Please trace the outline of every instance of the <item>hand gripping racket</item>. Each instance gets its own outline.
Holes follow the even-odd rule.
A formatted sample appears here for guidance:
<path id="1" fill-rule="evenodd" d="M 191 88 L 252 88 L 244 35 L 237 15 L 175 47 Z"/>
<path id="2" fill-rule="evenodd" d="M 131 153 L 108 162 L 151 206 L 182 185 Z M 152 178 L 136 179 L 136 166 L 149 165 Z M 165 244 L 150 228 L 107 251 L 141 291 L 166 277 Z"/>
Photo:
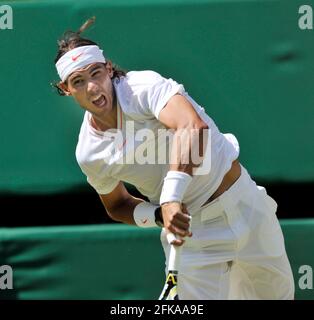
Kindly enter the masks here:
<path id="1" fill-rule="evenodd" d="M 178 272 L 180 260 L 180 256 L 182 248 L 182 246 L 176 246 L 171 244 L 171 243 L 175 238 L 174 234 L 170 233 L 167 235 L 167 239 L 170 244 L 170 250 L 168 266 L 168 273 L 166 278 L 166 282 L 163 289 L 161 294 L 158 300 L 179 300 L 179 297 L 177 291 Z"/>

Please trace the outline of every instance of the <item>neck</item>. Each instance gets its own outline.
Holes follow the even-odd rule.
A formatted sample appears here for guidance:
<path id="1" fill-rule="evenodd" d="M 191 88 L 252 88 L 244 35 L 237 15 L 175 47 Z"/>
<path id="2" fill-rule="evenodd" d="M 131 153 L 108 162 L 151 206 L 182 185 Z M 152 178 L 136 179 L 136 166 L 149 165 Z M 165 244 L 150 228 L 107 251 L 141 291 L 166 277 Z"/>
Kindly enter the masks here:
<path id="1" fill-rule="evenodd" d="M 113 89 L 113 104 L 112 109 L 109 114 L 106 115 L 105 118 L 97 116 L 98 115 L 92 115 L 91 119 L 91 123 L 92 127 L 99 131 L 105 131 L 110 129 L 117 128 L 117 101 L 115 92 Z"/>

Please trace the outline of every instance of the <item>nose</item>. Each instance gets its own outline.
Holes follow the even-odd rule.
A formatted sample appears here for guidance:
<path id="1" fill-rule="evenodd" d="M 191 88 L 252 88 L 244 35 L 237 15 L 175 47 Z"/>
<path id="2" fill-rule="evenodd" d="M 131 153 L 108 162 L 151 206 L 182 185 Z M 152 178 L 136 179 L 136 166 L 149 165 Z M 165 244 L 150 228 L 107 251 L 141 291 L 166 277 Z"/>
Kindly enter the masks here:
<path id="1" fill-rule="evenodd" d="M 98 94 L 99 90 L 100 89 L 98 84 L 91 80 L 89 82 L 88 80 L 87 87 L 87 91 L 90 95 L 94 95 Z"/>

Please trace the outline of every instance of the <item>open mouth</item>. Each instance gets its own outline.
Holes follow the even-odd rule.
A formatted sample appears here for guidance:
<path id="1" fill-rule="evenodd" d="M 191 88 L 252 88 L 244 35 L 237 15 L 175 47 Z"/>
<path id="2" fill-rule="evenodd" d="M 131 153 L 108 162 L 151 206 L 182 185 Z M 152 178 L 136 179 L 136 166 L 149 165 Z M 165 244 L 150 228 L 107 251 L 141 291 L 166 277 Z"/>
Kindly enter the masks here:
<path id="1" fill-rule="evenodd" d="M 106 101 L 106 98 L 102 95 L 100 95 L 100 96 L 93 100 L 92 103 L 98 107 L 103 107 L 101 106 L 105 105 Z"/>

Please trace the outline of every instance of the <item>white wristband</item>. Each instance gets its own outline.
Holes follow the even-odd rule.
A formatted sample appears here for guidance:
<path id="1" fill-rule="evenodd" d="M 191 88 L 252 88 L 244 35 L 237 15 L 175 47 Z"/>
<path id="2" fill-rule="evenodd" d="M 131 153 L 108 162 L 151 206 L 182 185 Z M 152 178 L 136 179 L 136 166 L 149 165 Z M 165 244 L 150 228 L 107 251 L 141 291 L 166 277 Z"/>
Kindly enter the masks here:
<path id="1" fill-rule="evenodd" d="M 137 226 L 145 228 L 148 227 L 157 227 L 157 225 L 155 221 L 155 211 L 158 206 L 150 204 L 149 202 L 143 202 L 139 203 L 135 208 L 133 212 L 133 216 L 134 220 L 137 225 Z"/>
<path id="2" fill-rule="evenodd" d="M 166 202 L 182 202 L 183 197 L 189 185 L 192 180 L 192 176 L 186 173 L 177 171 L 169 171 L 164 179 L 164 181 L 163 186 L 160 198 L 160 205 L 161 205 Z"/>

